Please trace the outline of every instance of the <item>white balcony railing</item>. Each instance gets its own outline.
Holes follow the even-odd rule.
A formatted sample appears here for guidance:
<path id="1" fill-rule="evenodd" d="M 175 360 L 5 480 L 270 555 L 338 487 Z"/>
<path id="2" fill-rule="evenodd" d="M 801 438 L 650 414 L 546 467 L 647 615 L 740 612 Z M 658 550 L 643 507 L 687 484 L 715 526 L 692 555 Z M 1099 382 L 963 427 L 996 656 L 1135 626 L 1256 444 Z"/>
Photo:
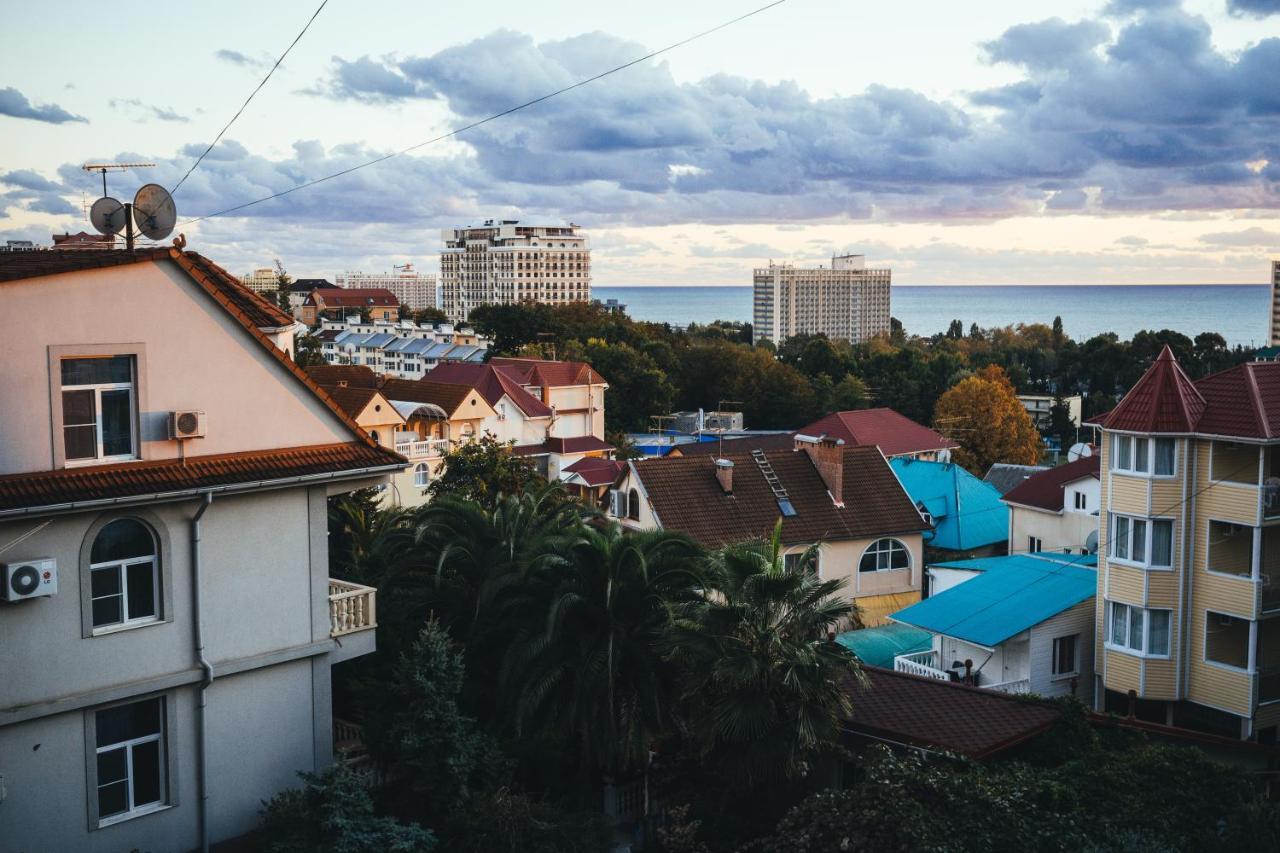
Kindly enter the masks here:
<path id="1" fill-rule="evenodd" d="M 447 453 L 449 443 L 447 439 L 430 439 L 414 441 L 397 441 L 395 445 L 396 452 L 409 459 L 417 459 L 441 457 Z"/>
<path id="2" fill-rule="evenodd" d="M 1030 678 L 1022 679 L 986 685 L 978 685 L 986 689 L 1015 694 L 1025 694 L 1030 693 Z"/>
<path id="3" fill-rule="evenodd" d="M 894 660 L 894 670 L 900 672 L 940 680 L 950 680 L 950 674 L 936 667 L 936 653 L 932 650 L 896 656 Z"/>
<path id="4" fill-rule="evenodd" d="M 329 578 L 329 606 L 331 626 L 330 637 L 336 637 L 360 631 L 376 628 L 376 588 Z"/>

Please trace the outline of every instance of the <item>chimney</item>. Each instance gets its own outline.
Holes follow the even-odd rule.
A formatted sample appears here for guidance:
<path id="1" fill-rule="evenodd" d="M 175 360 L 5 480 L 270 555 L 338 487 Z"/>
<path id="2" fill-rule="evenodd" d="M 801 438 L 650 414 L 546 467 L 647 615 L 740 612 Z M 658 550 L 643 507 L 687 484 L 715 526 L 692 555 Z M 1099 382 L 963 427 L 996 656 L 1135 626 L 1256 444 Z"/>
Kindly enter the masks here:
<path id="1" fill-rule="evenodd" d="M 719 458 L 714 461 L 716 478 L 725 494 L 732 495 L 733 473 L 734 463 L 727 459 Z"/>
<path id="2" fill-rule="evenodd" d="M 818 472 L 837 507 L 843 507 L 843 476 L 844 440 L 823 435 L 818 437 L 797 434 L 794 439 L 796 449 L 803 449 Z"/>

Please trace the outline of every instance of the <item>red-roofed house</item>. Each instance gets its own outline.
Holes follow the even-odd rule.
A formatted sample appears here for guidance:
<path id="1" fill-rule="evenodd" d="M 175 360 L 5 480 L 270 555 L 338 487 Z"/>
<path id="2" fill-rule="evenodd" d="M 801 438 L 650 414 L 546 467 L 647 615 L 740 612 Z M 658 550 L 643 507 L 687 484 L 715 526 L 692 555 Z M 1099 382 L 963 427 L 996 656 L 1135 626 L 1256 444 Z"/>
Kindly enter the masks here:
<path id="1" fill-rule="evenodd" d="M 1002 497 L 1009 508 L 1009 553 L 1061 552 L 1078 553 L 1097 550 L 1100 503 L 1100 457 L 1094 455 L 1031 474 Z"/>
<path id="2" fill-rule="evenodd" d="M 933 461 L 945 461 L 949 456 L 948 452 L 956 443 L 888 408 L 881 407 L 832 413 L 799 430 L 799 434 L 814 436 L 825 435 L 843 440 L 850 445 L 877 445 L 886 458 L 909 457 Z"/>
<path id="3" fill-rule="evenodd" d="M 309 293 L 298 310 L 298 320 L 309 326 L 318 325 L 321 315 L 327 313 L 339 315 L 368 310 L 373 321 L 396 321 L 399 315 L 399 299 L 387 288 L 317 288 Z"/>
<path id="4" fill-rule="evenodd" d="M 1137 693 L 1139 715 L 1160 722 L 1275 743 L 1280 717 L 1280 362 L 1247 363 L 1192 382 L 1167 348 L 1113 410 L 1096 419 L 1102 430 L 1100 477 L 1100 532 L 1097 652 L 1098 701 L 1104 708 L 1124 710 L 1129 690 Z"/>
<path id="5" fill-rule="evenodd" d="M 25 318 L 5 335 L 0 362 L 0 649 L 0 751 L 5 787 L 0 847 L 20 850 L 193 849 L 242 835 L 257 824 L 260 802 L 295 784 L 296 771 L 320 771 L 333 760 L 330 665 L 374 650 L 374 590 L 328 577 L 327 497 L 382 483 L 406 461 L 376 442 L 272 341 L 283 314 L 201 256 L 167 247 L 133 251 L 52 251 L 0 254 L 0 311 Z"/>

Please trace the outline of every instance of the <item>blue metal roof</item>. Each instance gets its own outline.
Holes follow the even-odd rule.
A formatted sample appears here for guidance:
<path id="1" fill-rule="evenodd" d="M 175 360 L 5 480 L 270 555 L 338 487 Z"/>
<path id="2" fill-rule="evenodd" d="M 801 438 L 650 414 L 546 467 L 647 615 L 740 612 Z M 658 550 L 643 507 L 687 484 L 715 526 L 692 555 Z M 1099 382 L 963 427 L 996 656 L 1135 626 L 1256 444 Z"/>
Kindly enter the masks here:
<path id="1" fill-rule="evenodd" d="M 1006 556 L 984 557 L 970 559 L 929 563 L 930 568 L 939 568 L 983 572 L 992 566 L 1015 565 L 1038 567 L 1039 563 L 1030 563 L 1026 561 L 1043 561 L 1047 560 L 1064 564 L 1096 569 L 1098 561 L 1097 554 L 1047 552 L 1040 552 L 1033 554 L 1018 554 Z"/>
<path id="2" fill-rule="evenodd" d="M 1097 571 L 1071 562 L 1071 555 L 1012 555 L 964 562 L 985 564 L 982 574 L 894 614 L 890 618 L 895 621 L 990 648 L 1096 595 Z M 957 562 L 947 567 L 959 567 Z"/>
<path id="3" fill-rule="evenodd" d="M 854 653 L 864 664 L 892 669 L 894 656 L 929 650 L 933 635 L 929 632 L 909 625 L 891 623 L 875 627 L 846 632 L 838 635 L 836 641 Z"/>
<path id="4" fill-rule="evenodd" d="M 932 534 L 925 532 L 925 543 L 937 548 L 960 551 L 970 550 L 1006 541 L 1008 536 L 1008 508 L 1001 500 L 1001 494 L 995 487 L 974 476 L 959 465 L 906 458 L 893 458 L 889 462 L 911 499 L 931 514 L 935 524 Z"/>
<path id="5" fill-rule="evenodd" d="M 452 349 L 454 345 L 450 343 L 439 342 L 426 352 L 424 357 L 437 359 Z"/>

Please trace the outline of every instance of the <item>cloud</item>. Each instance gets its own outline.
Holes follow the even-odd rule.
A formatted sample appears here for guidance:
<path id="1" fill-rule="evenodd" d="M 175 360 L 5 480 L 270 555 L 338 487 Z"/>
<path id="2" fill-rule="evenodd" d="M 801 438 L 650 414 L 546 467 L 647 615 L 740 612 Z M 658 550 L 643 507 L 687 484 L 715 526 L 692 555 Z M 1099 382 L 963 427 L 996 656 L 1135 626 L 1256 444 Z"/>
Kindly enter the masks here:
<path id="1" fill-rule="evenodd" d="M 1227 0 L 1227 8 L 1229 13 L 1235 16 L 1261 18 L 1280 13 L 1280 0 Z"/>
<path id="2" fill-rule="evenodd" d="M 1127 235 L 1115 239 L 1114 242 L 1118 245 L 1136 249 L 1145 247 L 1149 244 L 1149 240 L 1135 235 Z"/>
<path id="3" fill-rule="evenodd" d="M 230 49 L 220 49 L 214 52 L 215 58 L 231 64 L 254 69 L 265 69 L 271 65 L 271 59 L 252 57 L 242 52 Z"/>
<path id="4" fill-rule="evenodd" d="M 0 114 L 18 118 L 23 118 L 55 124 L 70 122 L 88 122 L 86 118 L 74 114 L 55 104 L 38 105 L 31 102 L 17 89 L 10 87 L 0 88 Z"/>
<path id="5" fill-rule="evenodd" d="M 746 258 L 761 259 L 785 257 L 789 254 L 786 250 L 760 243 L 746 243 L 741 245 L 731 247 L 696 244 L 690 246 L 689 251 L 694 257 L 703 258 Z"/>
<path id="6" fill-rule="evenodd" d="M 141 122 L 151 118 L 162 121 L 184 123 L 189 122 L 189 118 L 178 113 L 171 108 L 157 106 L 146 104 L 138 99 L 110 99 L 109 106 L 114 109 L 130 111 L 136 116 L 135 121 Z"/>
<path id="7" fill-rule="evenodd" d="M 1103 14 L 1112 17 L 1125 17 L 1144 12 L 1176 8 L 1181 5 L 1181 0 L 1113 0 L 1103 9 Z"/>
<path id="8" fill-rule="evenodd" d="M 23 169 L 10 171 L 0 174 L 0 184 L 6 184 L 27 190 L 39 192 L 62 191 L 66 188 L 45 178 L 32 170 Z"/>
<path id="9" fill-rule="evenodd" d="M 1251 248 L 1262 248 L 1268 251 L 1280 251 L 1280 231 L 1272 231 L 1257 227 L 1252 227 L 1241 231 L 1208 233 L 1199 237 L 1200 242 L 1213 246 Z"/>
<path id="10" fill-rule="evenodd" d="M 1088 21 L 1069 23 L 1058 17 L 1039 22 L 1016 25 L 1006 30 L 999 38 L 985 43 L 984 47 L 991 61 L 1021 65 L 1034 69 L 1050 69 L 1085 60 L 1094 49 L 1109 40 L 1111 33 L 1110 28 L 1100 22 Z"/>

